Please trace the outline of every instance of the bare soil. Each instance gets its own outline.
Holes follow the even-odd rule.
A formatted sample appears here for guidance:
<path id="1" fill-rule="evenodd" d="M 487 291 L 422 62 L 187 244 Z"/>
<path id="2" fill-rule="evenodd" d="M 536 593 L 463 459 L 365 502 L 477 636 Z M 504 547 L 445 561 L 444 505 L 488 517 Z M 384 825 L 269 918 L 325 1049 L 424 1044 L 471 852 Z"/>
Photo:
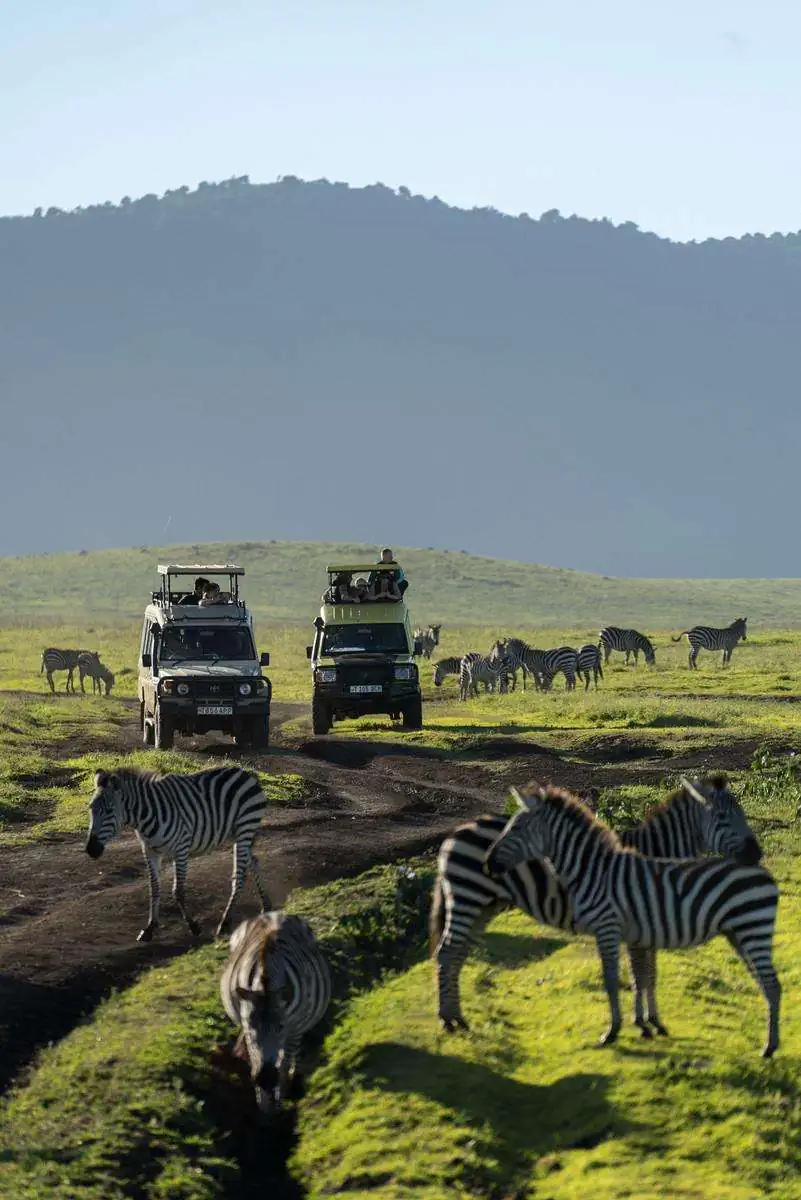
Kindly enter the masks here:
<path id="1" fill-rule="evenodd" d="M 488 738 L 482 753 L 474 736 L 464 757 L 404 742 L 399 732 L 397 743 L 344 739 L 284 739 L 281 724 L 307 711 L 304 704 L 274 704 L 275 746 L 264 757 L 242 757 L 267 772 L 297 772 L 306 783 L 302 799 L 272 808 L 256 846 L 274 905 L 281 906 L 292 889 L 359 873 L 371 866 L 434 850 L 453 826 L 481 812 L 501 809 L 509 783 L 536 778 L 575 789 L 659 780 L 666 770 L 746 766 L 755 745 L 746 742 L 667 763 L 631 740 L 626 755 L 612 753 L 601 763 L 598 744 L 588 745 L 588 761 L 565 760 L 551 751 L 511 738 Z M 182 953 L 195 944 L 172 905 L 167 883 L 158 940 L 146 946 L 135 941 L 148 913 L 145 869 L 133 834 L 114 842 L 98 862 L 88 859 L 80 835 L 64 835 L 24 847 L 0 850 L 0 1089 L 4 1088 L 41 1045 L 61 1037 L 113 989 L 128 985 L 141 971 Z M 232 856 L 227 849 L 192 861 L 188 885 L 190 900 L 209 940 L 228 896 Z M 211 753 L 235 755 L 228 742 L 207 738 L 194 743 L 199 765 Z M 137 744 L 136 714 L 132 704 L 129 723 L 119 728 L 122 746 Z M 237 912 L 240 917 L 256 911 L 256 898 L 247 891 Z"/>

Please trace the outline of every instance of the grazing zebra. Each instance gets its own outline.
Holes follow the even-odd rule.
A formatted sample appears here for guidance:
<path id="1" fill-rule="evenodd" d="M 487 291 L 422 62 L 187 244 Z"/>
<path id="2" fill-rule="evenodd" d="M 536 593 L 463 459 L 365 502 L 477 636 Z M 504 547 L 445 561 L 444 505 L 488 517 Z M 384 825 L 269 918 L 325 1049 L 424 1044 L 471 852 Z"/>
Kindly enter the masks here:
<path id="1" fill-rule="evenodd" d="M 237 927 L 230 940 L 230 956 L 222 973 L 220 988 L 223 1005 L 232 1022 L 241 1028 L 240 1040 L 246 1047 L 258 1104 L 262 1111 L 271 1112 L 287 1097 L 296 1079 L 297 1061 L 303 1035 L 321 1021 L 329 1006 L 331 994 L 331 974 L 310 927 L 302 918 L 276 911 L 246 920 Z"/>
<path id="2" fill-rule="evenodd" d="M 438 859 L 438 872 L 433 891 L 430 922 L 431 948 L 436 961 L 440 1018 L 447 1032 L 467 1027 L 461 1009 L 458 978 L 470 947 L 494 915 L 510 906 L 517 906 L 539 923 L 574 932 L 573 916 L 568 895 L 547 865 L 537 858 L 521 863 L 500 879 L 489 879 L 483 871 L 484 859 L 507 825 L 508 816 L 486 815 L 460 827 L 442 843 Z M 761 849 L 736 798 L 729 789 L 725 777 L 716 775 L 693 786 L 684 780 L 682 788 L 671 795 L 666 803 L 655 808 L 642 823 L 619 834 L 621 842 L 652 858 L 694 858 L 711 852 L 751 865 L 760 861 Z M 597 806 L 597 790 L 591 789 L 581 797 L 594 810 Z"/>
<path id="3" fill-rule="evenodd" d="M 199 935 L 200 925 L 188 915 L 185 903 L 185 886 L 190 855 L 205 853 L 233 840 L 233 870 L 230 897 L 217 930 L 217 937 L 225 930 L 236 899 L 250 869 L 261 899 L 263 912 L 270 906 L 252 849 L 254 837 L 268 803 L 255 774 L 235 766 L 207 770 L 189 775 L 165 774 L 133 768 L 121 769 L 113 773 L 98 771 L 95 776 L 95 791 L 90 804 L 90 825 L 85 849 L 91 858 L 100 858 L 107 844 L 126 826 L 134 828 L 148 867 L 150 888 L 149 921 L 136 940 L 150 941 L 159 923 L 160 888 L 159 871 L 162 855 L 172 859 L 174 868 L 173 897 L 192 934 Z"/>
<path id="4" fill-rule="evenodd" d="M 52 693 L 56 693 L 52 674 L 56 671 L 67 671 L 66 691 L 75 693 L 74 680 L 74 671 L 78 664 L 81 655 L 98 659 L 97 652 L 84 650 L 62 649 L 50 647 L 42 651 L 40 674 L 46 672 L 49 685 Z"/>
<path id="5" fill-rule="evenodd" d="M 487 657 L 471 652 L 462 657 L 460 671 L 460 699 L 465 700 L 472 696 L 478 697 L 478 683 L 484 683 L 487 691 L 499 690 L 502 694 L 507 691 L 507 675 L 509 671 L 509 663 L 504 659 L 494 663 Z"/>
<path id="6" fill-rule="evenodd" d="M 430 659 L 434 650 L 439 644 L 439 636 L 442 624 L 428 626 L 424 629 L 416 629 L 413 634 L 414 640 L 421 642 L 421 653 L 428 659 Z"/>
<path id="7" fill-rule="evenodd" d="M 433 678 L 434 686 L 440 687 L 447 676 L 452 675 L 459 676 L 461 671 L 462 657 L 456 656 L 452 656 L 447 658 L 439 660 L 435 665 Z"/>
<path id="8" fill-rule="evenodd" d="M 563 646 L 558 648 L 545 651 L 529 648 L 524 658 L 524 664 L 527 671 L 539 681 L 543 690 L 550 690 L 556 673 L 563 673 L 566 681 L 566 690 L 574 690 L 576 685 L 576 677 L 578 669 L 578 657 L 575 648 Z"/>
<path id="9" fill-rule="evenodd" d="M 585 686 L 585 692 L 589 690 L 591 674 L 597 690 L 599 678 L 603 679 L 603 673 L 600 650 L 595 644 L 586 644 L 577 651 L 577 672 L 580 678 L 584 678 Z"/>
<path id="10" fill-rule="evenodd" d="M 516 685 L 517 670 L 522 670 L 522 690 L 526 691 L 526 672 L 525 657 L 530 648 L 525 642 L 517 638 L 496 641 L 491 650 L 489 656 L 490 662 L 496 664 L 504 659 L 508 664 L 508 672 L 511 678 L 511 688 L 515 691 Z M 540 685 L 539 677 L 534 675 L 535 685 L 538 689 Z"/>
<path id="11" fill-rule="evenodd" d="M 686 635 L 690 644 L 689 665 L 691 669 L 697 669 L 697 658 L 700 648 L 711 651 L 723 650 L 722 667 L 730 662 L 732 651 L 741 639 L 746 640 L 746 626 L 747 618 L 739 618 L 726 628 L 696 626 L 672 638 L 672 642 L 677 642 Z"/>
<path id="12" fill-rule="evenodd" d="M 92 679 L 92 691 L 102 693 L 103 684 L 105 687 L 105 694 L 109 696 L 116 677 L 100 660 L 97 654 L 81 651 L 78 655 L 77 664 L 81 689 L 82 693 L 85 692 L 84 681 L 87 676 Z"/>
<path id="13" fill-rule="evenodd" d="M 655 950 L 695 947 L 720 934 L 725 935 L 761 988 L 769 1009 L 768 1031 L 762 1057 L 771 1057 L 779 1045 L 780 985 L 772 963 L 772 941 L 780 892 L 766 868 L 719 859 L 670 860 L 649 858 L 623 845 L 617 835 L 593 815 L 584 803 L 558 788 L 536 788 L 517 800 L 522 809 L 511 819 L 486 859 L 486 869 L 491 876 L 502 875 L 535 856 L 548 859 L 570 898 L 576 931 L 595 935 L 610 1009 L 610 1024 L 600 1044 L 615 1042 L 621 1025 L 618 960 L 621 942 L 640 952 L 631 956 L 635 996 L 635 1021 L 644 1036 L 652 1036 L 651 1026 L 664 1033 L 655 1003 Z"/>
<path id="14" fill-rule="evenodd" d="M 630 655 L 633 655 L 635 668 L 638 664 L 639 653 L 643 652 L 647 665 L 655 666 L 655 653 L 651 641 L 645 636 L 633 629 L 623 629 L 616 627 L 606 627 L 600 631 L 598 647 L 603 649 L 604 655 L 604 664 L 608 663 L 611 652 L 616 651 L 625 652 L 625 664 L 629 664 Z"/>

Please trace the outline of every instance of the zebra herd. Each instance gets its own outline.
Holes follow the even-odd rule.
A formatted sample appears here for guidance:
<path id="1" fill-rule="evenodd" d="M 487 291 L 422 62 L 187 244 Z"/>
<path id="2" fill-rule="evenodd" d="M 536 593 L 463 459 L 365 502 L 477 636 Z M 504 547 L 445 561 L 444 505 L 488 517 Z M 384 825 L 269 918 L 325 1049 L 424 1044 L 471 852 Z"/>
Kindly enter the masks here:
<path id="1" fill-rule="evenodd" d="M 520 638 L 499 639 L 486 656 L 474 651 L 441 659 L 434 666 L 433 683 L 438 688 L 449 675 L 458 676 L 460 699 L 466 700 L 479 694 L 479 684 L 487 691 L 507 692 L 516 688 L 518 670 L 522 676 L 522 687 L 525 692 L 527 676 L 534 680 L 536 690 L 550 691 L 556 675 L 563 674 L 567 691 L 575 690 L 577 680 L 584 681 L 584 692 L 604 678 L 603 669 L 613 652 L 624 653 L 626 666 L 632 658 L 636 668 L 641 653 L 647 666 L 655 666 L 656 658 L 652 641 L 638 630 L 607 626 L 600 631 L 597 644 L 589 643 L 577 648 L 566 646 L 545 650 L 533 648 Z M 733 650 L 740 640 L 746 640 L 746 618 L 739 618 L 726 628 L 696 626 L 671 639 L 676 642 L 686 635 L 690 644 L 689 667 L 696 670 L 699 650 L 723 650 L 723 666 L 730 662 Z"/>
<path id="2" fill-rule="evenodd" d="M 692 784 L 683 778 L 681 789 L 637 827 L 617 835 L 595 816 L 596 789 L 580 799 L 551 786 L 513 793 L 519 809 L 513 817 L 488 814 L 456 829 L 440 848 L 429 922 L 438 983 L 438 1014 L 446 1031 L 467 1028 L 459 998 L 459 973 L 477 933 L 498 910 L 516 905 L 540 924 L 596 937 L 612 1018 L 601 1044 L 614 1042 L 621 1026 L 618 975 L 619 947 L 627 946 L 634 988 L 634 1021 L 644 1037 L 667 1033 L 656 1004 L 656 951 L 696 946 L 721 933 L 728 938 L 763 992 L 770 1013 L 764 1055 L 769 1058 L 779 1045 L 780 985 L 772 964 L 772 939 L 778 900 L 777 884 L 760 864 L 762 851 L 739 803 L 721 775 Z M 253 875 L 263 914 L 244 921 L 234 930 L 219 986 L 223 1007 L 240 1031 L 234 1053 L 248 1061 L 259 1108 L 270 1114 L 294 1091 L 302 1036 L 323 1018 L 331 998 L 331 973 L 308 924 L 298 917 L 272 910 L 252 845 L 268 803 L 255 774 L 230 765 L 181 776 L 132 768 L 96 772 L 85 851 L 95 860 L 125 826 L 134 829 L 149 871 L 150 914 L 138 940 L 149 941 L 159 926 L 159 869 L 163 856 L 174 862 L 174 899 L 192 935 L 201 929 L 187 911 L 185 889 L 189 857 L 233 841 L 232 887 L 216 935 L 226 933 L 247 873 Z"/>
<path id="3" fill-rule="evenodd" d="M 78 669 L 81 691 L 85 692 L 84 682 L 87 677 L 92 680 L 92 691 L 101 693 L 105 685 L 105 695 L 109 696 L 116 677 L 101 661 L 97 651 L 74 649 L 61 649 L 50 647 L 43 650 L 41 658 L 40 675 L 45 672 L 51 693 L 55 693 L 53 674 L 57 671 L 67 671 L 66 692 L 75 694 L 74 671 Z"/>

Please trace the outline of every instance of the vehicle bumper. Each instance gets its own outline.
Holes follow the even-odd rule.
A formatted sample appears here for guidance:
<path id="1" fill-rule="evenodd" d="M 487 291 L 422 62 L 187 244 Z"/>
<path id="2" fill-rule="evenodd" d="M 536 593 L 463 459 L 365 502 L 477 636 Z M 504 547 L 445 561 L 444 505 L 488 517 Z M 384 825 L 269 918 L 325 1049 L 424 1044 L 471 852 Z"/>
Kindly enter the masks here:
<path id="1" fill-rule="evenodd" d="M 314 694 L 326 703 L 334 714 L 345 716 L 358 716 L 367 714 L 400 712 L 405 705 L 422 696 L 418 685 L 406 683 L 385 686 L 380 693 L 350 693 L 341 687 L 328 687 L 319 684 L 315 689 Z"/>

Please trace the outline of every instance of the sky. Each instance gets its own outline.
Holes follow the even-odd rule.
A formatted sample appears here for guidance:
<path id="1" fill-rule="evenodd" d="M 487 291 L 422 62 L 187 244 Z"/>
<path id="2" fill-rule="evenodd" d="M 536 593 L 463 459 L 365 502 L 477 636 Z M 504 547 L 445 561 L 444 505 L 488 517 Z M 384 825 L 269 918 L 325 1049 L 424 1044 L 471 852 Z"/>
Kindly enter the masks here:
<path id="1" fill-rule="evenodd" d="M 801 155 L 796 151 L 801 114 L 801 6 L 777 0 L 671 0 L 670 5 L 631 0 L 572 0 L 568 3 L 511 0 L 0 0 L 0 214 L 28 213 L 38 206 L 68 208 L 247 174 L 256 183 L 284 175 L 400 186 L 464 207 L 491 205 L 510 213 L 550 210 L 628 221 L 679 241 L 801 228 Z"/>

